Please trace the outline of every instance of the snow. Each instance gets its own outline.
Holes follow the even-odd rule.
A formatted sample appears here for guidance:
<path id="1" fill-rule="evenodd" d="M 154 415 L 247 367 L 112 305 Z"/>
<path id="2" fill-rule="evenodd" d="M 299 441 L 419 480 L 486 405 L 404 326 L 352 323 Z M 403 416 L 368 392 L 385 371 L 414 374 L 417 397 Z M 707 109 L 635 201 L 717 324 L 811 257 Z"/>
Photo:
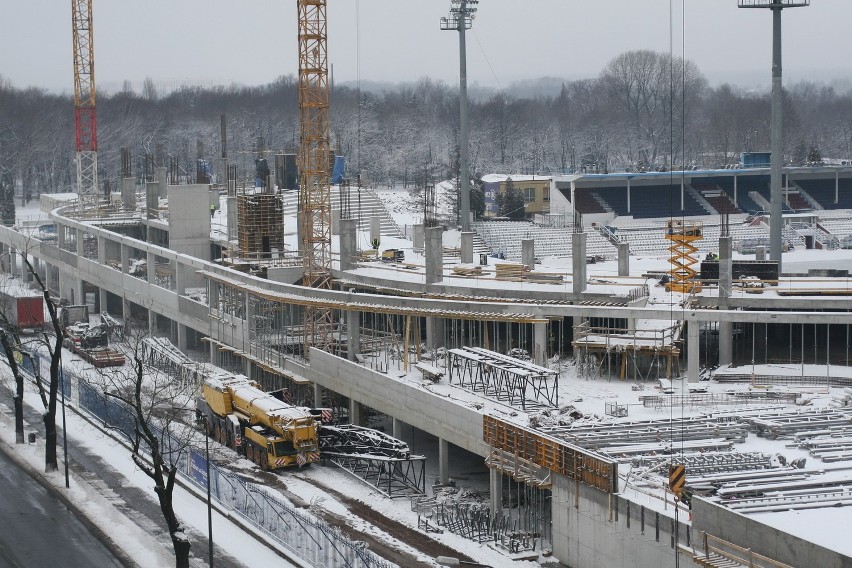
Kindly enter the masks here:
<path id="1" fill-rule="evenodd" d="M 23 461 L 32 474 L 40 476 L 68 499 L 79 510 L 142 568 L 157 568 L 175 564 L 168 533 L 150 526 L 140 526 L 129 517 L 126 508 L 132 508 L 132 503 L 126 505 L 116 496 L 110 497 L 110 492 L 94 480 L 83 477 L 70 469 L 70 490 L 65 489 L 60 436 L 59 450 L 60 468 L 58 472 L 44 473 L 44 439 L 40 434 L 35 444 L 18 445 L 14 443 L 13 409 L 3 400 L 0 404 L 6 407 L 0 414 L 0 440 L 10 455 Z M 152 502 L 157 502 L 152 480 L 133 463 L 129 448 L 100 431 L 96 425 L 69 409 L 66 414 L 69 445 L 81 447 L 101 458 L 125 478 L 127 484 L 143 490 Z M 227 514 L 213 508 L 213 541 L 225 551 L 239 550 L 238 559 L 246 566 L 272 565 L 279 566 L 293 566 L 268 547 L 258 545 L 257 540 L 238 525 Z M 193 543 L 193 550 L 199 551 L 206 547 L 207 523 L 207 511 L 205 499 L 199 490 L 176 485 L 174 492 L 175 507 L 179 520 L 197 535 Z M 25 396 L 25 404 L 41 412 L 43 408 L 31 384 Z M 25 431 L 42 431 L 41 425 L 25 425 Z M 0 371 L 5 381 L 11 373 L 5 365 Z M 199 568 L 207 564 L 197 557 L 192 565 Z M 57 411 L 57 422 L 61 432 L 61 413 Z"/>
<path id="2" fill-rule="evenodd" d="M 317 508 L 344 518 L 348 524 L 412 554 L 418 552 L 348 512 L 346 505 L 317 485 L 327 486 L 407 525 L 416 527 L 416 516 L 407 500 L 389 500 L 339 469 L 313 467 L 306 470 L 285 473 L 282 478 L 289 490 Z M 615 420 L 604 416 L 605 403 L 614 402 L 628 406 L 630 420 L 669 418 L 708 412 L 714 409 L 645 408 L 639 397 L 657 393 L 653 382 L 640 382 L 641 391 L 633 380 L 583 378 L 569 361 L 559 361 L 560 376 L 559 400 L 569 404 L 585 415 L 579 422 Z M 111 534 L 141 566 L 171 565 L 171 545 L 166 534 L 158 537 L 138 526 L 87 480 L 74 476 L 69 498 L 103 529 Z M 843 531 L 848 513 L 840 508 L 751 515 L 767 524 L 846 554 L 852 554 L 852 544 Z M 91 423 L 69 411 L 68 416 L 69 441 L 103 457 L 127 479 L 127 483 L 145 490 L 155 500 L 150 480 L 133 463 L 128 449 L 93 428 Z M 679 309 L 682 295 L 666 292 L 654 279 L 636 276 L 619 279 L 616 260 L 589 266 L 589 292 L 615 294 L 646 283 L 651 293 L 650 304 Z M 417 370 L 405 375 L 392 369 L 389 375 L 467 406 L 526 425 L 529 416 L 514 408 L 447 383 L 447 378 L 436 384 L 422 380 Z M 256 540 L 219 511 L 214 512 L 214 541 L 228 543 L 227 548 L 240 550 L 239 559 L 248 566 L 281 565 L 282 561 L 270 548 L 258 546 Z M 570 258 L 545 258 L 536 270 L 565 273 L 564 282 L 558 285 L 497 281 L 491 278 L 446 278 L 444 283 L 459 287 L 527 291 L 572 291 Z M 413 270 L 378 262 L 355 270 L 355 274 L 395 281 L 423 282 L 423 255 L 413 252 L 411 240 L 382 236 L 381 248 L 405 249 L 406 262 L 418 266 Z M 792 365 L 770 364 L 716 370 L 714 374 L 739 373 L 817 376 L 852 376 L 852 368 L 823 365 Z M 785 271 L 806 272 L 809 267 L 852 268 L 850 251 L 795 251 L 784 253 Z M 180 519 L 195 534 L 207 534 L 207 510 L 202 495 L 178 486 L 175 491 L 175 504 Z M 401 225 L 422 223 L 422 205 L 409 190 L 379 190 L 378 194 Z M 0 413 L 0 440 L 26 461 L 36 473 L 43 467 L 43 440 L 34 445 L 15 446 L 11 412 Z M 504 566 L 508 558 L 499 552 L 447 532 L 429 536 L 492 566 Z M 784 447 L 784 443 L 750 435 L 737 450 L 782 453 L 792 459 L 809 456 L 804 450 Z M 671 515 L 673 504 L 665 500 L 665 494 L 630 486 L 622 491 L 652 509 Z M 630 258 L 631 273 L 667 272 L 671 267 L 667 257 L 642 256 Z M 783 285 L 791 288 L 822 287 L 849 288 L 850 279 L 834 278 L 818 283 L 786 278 Z M 838 394 L 838 388 L 814 395 L 810 404 L 816 407 L 829 406 Z M 34 202 L 19 211 L 19 219 L 36 220 L 46 218 Z M 226 201 L 222 199 L 222 206 L 211 221 L 214 231 L 224 232 Z M 446 193 L 452 190 L 452 183 L 443 182 L 436 189 L 438 207 L 447 206 Z M 670 321 L 638 320 L 637 328 L 655 330 L 671 325 Z M 443 246 L 458 247 L 458 231 L 447 231 Z M 42 474 L 62 492 L 65 482 L 59 474 Z M 705 383 L 710 393 L 726 392 L 732 387 L 711 382 Z M 369 249 L 369 231 L 358 232 L 359 247 Z M 672 385 L 678 395 L 689 390 L 686 381 L 675 380 Z M 427 464 L 430 477 L 436 474 L 436 461 L 430 454 Z M 289 247 L 296 248 L 295 231 L 285 234 Z M 26 402 L 40 409 L 40 402 L 29 392 Z M 468 486 L 487 490 L 487 475 L 482 488 L 475 479 Z M 822 469 L 839 469 L 842 465 L 818 463 Z M 538 566 L 534 562 L 512 563 L 520 568 Z M 286 217 L 284 227 L 295 227 L 295 218 Z M 253 466 L 243 460 L 237 465 L 251 472 Z M 736 253 L 733 258 L 754 258 Z M 750 410 L 725 407 L 724 411 Z M 204 544 L 196 539 L 195 550 Z M 340 250 L 336 239 L 332 250 Z M 735 289 L 734 296 L 746 292 Z"/>

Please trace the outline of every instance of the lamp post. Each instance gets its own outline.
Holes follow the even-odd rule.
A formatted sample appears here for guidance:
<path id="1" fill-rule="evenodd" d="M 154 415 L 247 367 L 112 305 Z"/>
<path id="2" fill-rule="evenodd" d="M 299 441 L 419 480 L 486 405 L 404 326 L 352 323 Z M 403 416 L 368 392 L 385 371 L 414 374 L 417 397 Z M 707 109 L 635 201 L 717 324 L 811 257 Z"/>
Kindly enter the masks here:
<path id="1" fill-rule="evenodd" d="M 479 0 L 451 0 L 450 16 L 441 18 L 440 23 L 442 30 L 459 31 L 460 88 L 459 95 L 460 119 L 459 146 L 460 170 L 459 175 L 462 231 L 466 232 L 470 231 L 470 188 L 468 150 L 469 139 L 468 126 L 468 108 L 467 85 L 465 31 L 471 28 Z"/>
<path id="2" fill-rule="evenodd" d="M 206 480 L 207 500 L 208 534 L 208 543 L 209 567 L 213 568 L 214 564 L 214 548 L 213 541 L 212 518 L 211 493 L 210 466 L 209 443 L 209 435 L 207 425 L 207 419 L 204 418 L 205 451 L 206 453 Z"/>
<path id="3" fill-rule="evenodd" d="M 771 125 L 770 220 L 770 259 L 778 261 L 779 275 L 781 271 L 782 231 L 783 227 L 782 212 L 782 178 L 783 156 L 782 119 L 782 73 L 781 12 L 783 8 L 804 7 L 810 6 L 810 0 L 738 0 L 738 8 L 756 8 L 771 9 L 773 18 Z"/>

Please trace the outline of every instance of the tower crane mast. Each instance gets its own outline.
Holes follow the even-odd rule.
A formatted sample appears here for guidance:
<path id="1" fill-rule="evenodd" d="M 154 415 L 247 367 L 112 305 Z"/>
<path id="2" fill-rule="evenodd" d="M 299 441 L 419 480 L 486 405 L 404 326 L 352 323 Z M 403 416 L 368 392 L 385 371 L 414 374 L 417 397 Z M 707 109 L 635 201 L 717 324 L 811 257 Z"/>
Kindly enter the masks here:
<path id="1" fill-rule="evenodd" d="M 326 0 L 297 0 L 298 15 L 300 154 L 299 158 L 300 188 L 299 198 L 303 263 L 303 285 L 316 288 L 331 289 L 333 285 L 331 271 L 331 209 L 329 97 L 326 10 Z M 332 314 L 330 309 L 309 307 L 305 312 L 304 344 L 306 354 L 308 345 L 326 350 L 332 339 Z"/>
<path id="2" fill-rule="evenodd" d="M 78 209 L 83 210 L 96 207 L 98 202 L 97 155 L 97 132 L 93 37 L 92 0 L 71 0 L 72 14 L 74 73 L 74 92 Z"/>

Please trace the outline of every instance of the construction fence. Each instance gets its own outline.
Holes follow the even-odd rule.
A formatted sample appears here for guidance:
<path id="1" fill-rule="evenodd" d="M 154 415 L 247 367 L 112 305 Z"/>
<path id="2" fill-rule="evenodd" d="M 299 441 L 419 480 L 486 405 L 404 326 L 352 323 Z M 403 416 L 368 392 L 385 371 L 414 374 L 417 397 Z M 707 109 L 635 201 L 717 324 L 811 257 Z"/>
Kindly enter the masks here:
<path id="1" fill-rule="evenodd" d="M 385 560 L 366 548 L 365 543 L 351 540 L 339 530 L 303 511 L 298 510 L 281 495 L 273 492 L 261 485 L 249 482 L 211 462 L 209 466 L 209 478 L 211 499 L 268 537 L 278 542 L 305 565 L 323 568 L 398 568 L 396 564 Z M 118 401 L 107 397 L 70 368 L 64 367 L 60 390 L 70 408 L 86 412 L 105 425 L 104 431 L 119 431 L 129 438 L 134 430 L 134 417 L 131 410 Z M 170 458 L 178 468 L 183 479 L 206 491 L 208 480 L 205 452 L 190 448 L 176 453 Z M 166 434 L 160 436 L 164 449 L 186 447 L 185 442 L 172 439 Z M 38 367 L 49 369 L 49 361 L 40 353 L 39 365 L 30 366 L 26 371 L 39 376 Z"/>

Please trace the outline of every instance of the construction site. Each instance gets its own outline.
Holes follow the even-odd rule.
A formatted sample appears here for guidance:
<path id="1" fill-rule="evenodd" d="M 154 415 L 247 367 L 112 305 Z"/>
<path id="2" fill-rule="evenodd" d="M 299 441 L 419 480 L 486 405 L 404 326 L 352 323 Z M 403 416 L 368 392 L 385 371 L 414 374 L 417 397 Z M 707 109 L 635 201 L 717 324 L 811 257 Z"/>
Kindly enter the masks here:
<path id="1" fill-rule="evenodd" d="M 787 188 L 814 204 L 806 229 L 801 211 L 781 222 L 782 212 L 750 214 L 741 200 L 775 207 L 781 198 L 765 167 L 641 174 L 573 174 L 548 176 L 550 214 L 525 221 L 472 220 L 462 191 L 459 224 L 446 224 L 439 213 L 448 188 L 424 188 L 412 229 L 394 217 L 395 195 L 361 186 L 360 176 L 336 175 L 330 132 L 326 0 L 299 0 L 299 155 L 260 149 L 252 172 L 239 172 L 228 160 L 226 117 L 221 117 L 219 162 L 201 156 L 193 176 L 181 171 L 160 152 L 135 157 L 147 170 L 133 174 L 131 153 L 124 149 L 121 189 L 107 194 L 98 180 L 91 0 L 74 1 L 78 192 L 42 196 L 37 217 L 0 227 L 0 265 L 7 276 L 32 289 L 34 276 L 19 259 L 24 257 L 59 304 L 87 309 L 68 323 L 68 347 L 93 366 L 123 365 L 120 330 L 143 330 L 145 363 L 196 389 L 198 428 L 230 456 L 214 463 L 224 477 L 245 468 L 306 477 L 321 486 L 328 467 L 347 472 L 405 519 L 416 555 L 400 561 L 371 553 L 334 555 L 320 530 L 292 542 L 292 557 L 316 566 L 442 565 L 440 560 L 414 560 L 426 541 L 456 546 L 445 534 L 457 535 L 499 557 L 459 553 L 470 565 L 638 566 L 849 567 L 852 550 L 842 534 L 844 508 L 852 503 L 852 369 L 849 364 L 852 253 L 843 244 L 852 233 L 845 204 L 852 198 L 852 166 L 783 167 Z M 441 25 L 464 35 L 477 2 L 461 0 Z M 676 215 L 653 215 L 650 206 L 663 189 L 680 205 Z M 73 386 L 70 403 L 85 406 L 83 387 Z M 469 185 L 463 151 L 460 186 Z M 94 331 L 87 324 L 96 314 L 104 324 Z"/>

